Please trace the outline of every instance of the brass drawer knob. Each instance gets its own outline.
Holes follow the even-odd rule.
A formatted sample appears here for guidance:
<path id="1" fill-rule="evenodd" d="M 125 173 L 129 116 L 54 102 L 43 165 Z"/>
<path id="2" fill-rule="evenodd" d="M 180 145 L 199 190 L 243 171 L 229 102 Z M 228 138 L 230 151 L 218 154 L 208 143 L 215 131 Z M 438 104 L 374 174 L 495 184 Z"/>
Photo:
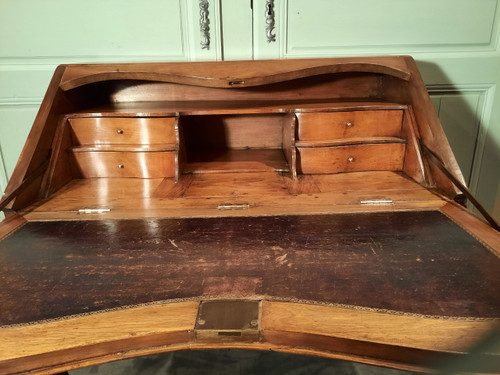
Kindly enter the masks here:
<path id="1" fill-rule="evenodd" d="M 347 127 L 352 127 L 355 125 L 351 122 L 348 122 L 344 125 Z"/>
<path id="2" fill-rule="evenodd" d="M 350 164 L 351 163 L 355 161 L 355 158 L 351 156 L 350 157 L 349 156 L 347 160 Z"/>
<path id="3" fill-rule="evenodd" d="M 122 169 L 123 167 L 124 169 L 124 164 L 118 164 L 118 168 Z"/>
<path id="4" fill-rule="evenodd" d="M 119 134 L 123 134 L 124 133 L 122 129 L 117 129 L 117 133 Z"/>

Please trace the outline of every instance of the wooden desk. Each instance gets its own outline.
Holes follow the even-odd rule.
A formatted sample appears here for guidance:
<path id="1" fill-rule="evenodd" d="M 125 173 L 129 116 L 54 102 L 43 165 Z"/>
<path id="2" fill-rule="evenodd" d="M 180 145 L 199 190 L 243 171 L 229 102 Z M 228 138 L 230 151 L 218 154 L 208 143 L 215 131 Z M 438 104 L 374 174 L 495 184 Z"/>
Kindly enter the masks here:
<path id="1" fill-rule="evenodd" d="M 500 234 L 455 202 L 464 200 L 462 194 L 422 150 L 421 144 L 434 151 L 459 181 L 463 180 L 412 58 L 403 57 L 204 63 L 69 65 L 58 67 L 6 192 L 9 203 L 6 220 L 0 225 L 0 373 L 53 373 L 124 358 L 176 350 L 219 348 L 245 348 L 317 355 L 417 371 L 430 371 L 449 361 L 459 361 L 485 337 L 497 330 L 500 322 Z M 472 372 L 498 372 L 499 357 L 494 348 L 477 353 L 484 368 L 463 368 Z"/>

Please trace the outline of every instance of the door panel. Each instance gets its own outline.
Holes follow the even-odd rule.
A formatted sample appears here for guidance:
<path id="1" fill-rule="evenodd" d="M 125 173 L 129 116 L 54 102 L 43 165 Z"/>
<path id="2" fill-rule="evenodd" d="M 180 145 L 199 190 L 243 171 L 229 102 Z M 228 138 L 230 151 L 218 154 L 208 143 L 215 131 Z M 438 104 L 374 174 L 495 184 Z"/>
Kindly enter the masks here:
<path id="1" fill-rule="evenodd" d="M 448 94 L 436 94 L 432 95 L 432 100 L 452 148 L 456 156 L 459 165 L 466 181 L 470 186 L 475 153 L 478 141 L 481 111 L 483 98 L 481 94 L 475 93 L 450 93 Z"/>
<path id="2" fill-rule="evenodd" d="M 491 47 L 497 0 L 445 0 L 433 1 L 411 0 L 353 0 L 349 1 L 313 0 L 285 1 L 287 10 L 286 41 L 285 55 L 288 57 L 307 54 L 340 53 L 378 53 L 396 50 L 400 53 L 410 53 L 426 51 L 453 51 L 473 48 L 483 50 Z"/>
<path id="3" fill-rule="evenodd" d="M 94 0 L 81 1 L 77 0 L 52 0 L 48 1 L 26 0 L 2 0 L 0 7 L 0 58 L 19 59 L 31 58 L 44 59 L 57 59 L 58 57 L 83 58 L 88 61 L 117 59 L 158 58 L 181 59 L 185 58 L 185 41 L 182 36 L 184 26 L 181 17 L 181 9 L 182 1 L 149 0 L 145 1 L 125 0 L 108 0 L 104 1 Z"/>

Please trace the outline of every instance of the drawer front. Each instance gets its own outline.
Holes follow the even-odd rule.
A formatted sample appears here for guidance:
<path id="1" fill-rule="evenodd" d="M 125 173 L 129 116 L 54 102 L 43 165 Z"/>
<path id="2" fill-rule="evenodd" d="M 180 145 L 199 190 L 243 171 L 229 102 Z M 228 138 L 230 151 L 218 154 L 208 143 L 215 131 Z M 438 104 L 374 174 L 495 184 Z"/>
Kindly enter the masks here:
<path id="1" fill-rule="evenodd" d="M 362 111 L 319 113 L 298 113 L 298 140 L 307 141 L 324 141 L 348 138 L 383 137 L 400 137 L 402 125 L 402 110 L 379 110 L 375 111 Z"/>
<path id="2" fill-rule="evenodd" d="M 385 144 L 366 144 L 345 146 L 329 147 L 304 147 L 298 148 L 298 172 L 305 174 L 322 174 L 346 172 L 367 171 L 374 171 L 389 170 L 394 171 L 401 170 L 403 166 L 405 147 L 405 143 L 389 143 Z"/>
<path id="3" fill-rule="evenodd" d="M 148 178 L 160 178 L 175 177 L 175 151 L 135 152 L 99 151 L 84 151 L 82 152 L 74 152 L 75 166 L 79 175 L 84 178 L 107 177 L 125 177 Z"/>
<path id="4" fill-rule="evenodd" d="M 74 142 L 77 145 L 87 145 L 116 144 L 120 145 L 129 144 L 152 145 L 154 144 L 171 145 L 176 145 L 175 118 L 74 118 L 69 120 L 70 125 L 73 132 Z"/>

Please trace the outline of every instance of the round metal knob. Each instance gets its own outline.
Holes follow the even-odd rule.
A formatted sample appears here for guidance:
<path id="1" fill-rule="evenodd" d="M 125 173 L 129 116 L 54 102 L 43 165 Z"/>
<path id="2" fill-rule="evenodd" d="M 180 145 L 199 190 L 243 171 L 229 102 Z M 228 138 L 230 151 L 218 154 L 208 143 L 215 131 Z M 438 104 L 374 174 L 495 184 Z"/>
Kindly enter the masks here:
<path id="1" fill-rule="evenodd" d="M 117 133 L 119 134 L 123 134 L 123 130 L 121 129 L 117 129 Z"/>
<path id="2" fill-rule="evenodd" d="M 346 127 L 350 127 L 354 126 L 354 124 L 350 122 L 348 122 L 344 125 L 346 125 Z"/>
<path id="3" fill-rule="evenodd" d="M 348 157 L 347 161 L 350 163 L 355 161 L 355 158 L 351 156 L 349 157 Z"/>
<path id="4" fill-rule="evenodd" d="M 118 168 L 122 169 L 123 167 L 124 169 L 124 164 L 118 164 Z"/>

